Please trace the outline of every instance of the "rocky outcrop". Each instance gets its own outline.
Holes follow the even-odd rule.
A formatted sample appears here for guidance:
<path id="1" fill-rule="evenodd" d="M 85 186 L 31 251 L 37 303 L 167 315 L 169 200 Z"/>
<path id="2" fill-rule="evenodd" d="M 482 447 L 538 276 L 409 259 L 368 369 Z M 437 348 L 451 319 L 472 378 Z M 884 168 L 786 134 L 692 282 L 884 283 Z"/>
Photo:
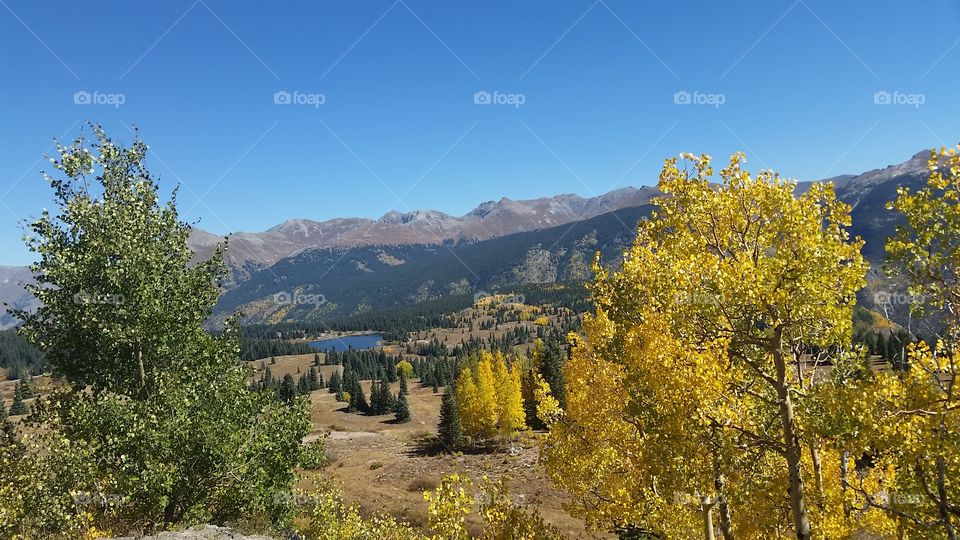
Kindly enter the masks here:
<path id="1" fill-rule="evenodd" d="M 168 532 L 163 532 L 155 535 L 145 536 L 131 536 L 119 537 L 106 540 L 276 540 L 273 538 L 259 535 L 249 536 L 244 535 L 227 528 L 210 525 L 205 526 L 182 531 Z"/>

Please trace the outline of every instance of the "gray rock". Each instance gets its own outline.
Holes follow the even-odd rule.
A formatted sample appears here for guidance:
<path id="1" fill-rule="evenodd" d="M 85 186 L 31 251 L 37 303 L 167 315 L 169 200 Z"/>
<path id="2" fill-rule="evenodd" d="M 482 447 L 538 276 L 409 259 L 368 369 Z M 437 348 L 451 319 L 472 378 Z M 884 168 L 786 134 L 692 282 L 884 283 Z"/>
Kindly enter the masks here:
<path id="1" fill-rule="evenodd" d="M 253 536 L 247 536 L 236 532 L 228 528 L 211 525 L 204 526 L 182 531 L 168 532 L 163 532 L 155 535 L 147 536 L 129 536 L 106 540 L 276 540 L 269 537 L 257 535 Z"/>

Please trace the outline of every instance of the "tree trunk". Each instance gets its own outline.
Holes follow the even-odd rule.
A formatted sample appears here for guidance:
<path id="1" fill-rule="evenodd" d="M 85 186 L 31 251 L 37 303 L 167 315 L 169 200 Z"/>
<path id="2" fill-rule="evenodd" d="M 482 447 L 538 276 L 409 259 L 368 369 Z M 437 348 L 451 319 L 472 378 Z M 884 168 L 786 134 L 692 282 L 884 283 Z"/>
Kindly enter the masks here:
<path id="1" fill-rule="evenodd" d="M 139 376 L 140 386 L 140 390 L 143 395 L 146 395 L 146 384 L 145 365 L 144 367 L 142 348 L 140 343 L 138 339 L 136 346 L 137 352 L 137 357 Z"/>
<path id="2" fill-rule="evenodd" d="M 715 481 L 715 485 L 717 493 L 716 497 L 716 501 L 720 522 L 720 530 L 724 540 L 734 540 L 730 511 L 727 502 L 725 490 L 725 480 L 722 474 L 718 474 Z"/>
<path id="3" fill-rule="evenodd" d="M 811 440 L 809 443 L 810 452 L 814 471 L 815 484 L 817 499 L 815 501 L 819 509 L 823 509 L 825 497 L 823 479 L 821 454 L 820 453 L 817 441 Z"/>
<path id="4" fill-rule="evenodd" d="M 796 536 L 797 540 L 811 540 L 811 529 L 805 505 L 804 490 L 801 467 L 802 459 L 802 450 L 799 438 L 795 432 L 794 413 L 789 384 L 787 380 L 787 369 L 782 347 L 782 330 L 779 326 L 775 331 L 773 343 L 773 357 L 775 365 L 777 382 L 776 389 L 778 396 L 786 463 L 788 468 L 789 481 L 788 492 Z"/>
<path id="5" fill-rule="evenodd" d="M 841 476 L 841 490 L 843 497 L 843 510 L 845 518 L 849 520 L 851 512 L 850 506 L 846 497 L 846 491 L 849 485 L 848 480 L 848 469 L 849 451 L 843 450 L 841 454 L 840 472 Z"/>
<path id="6" fill-rule="evenodd" d="M 704 536 L 705 540 L 715 540 L 714 530 L 712 516 L 712 508 L 715 502 L 710 500 L 710 498 L 705 496 L 701 500 L 701 505 L 704 524 Z"/>
<path id="7" fill-rule="evenodd" d="M 937 475 L 937 486 L 938 492 L 940 517 L 949 540 L 957 540 L 957 533 L 952 523 L 947 499 L 948 495 L 945 485 L 946 465 L 943 457 L 939 456 L 936 461 Z"/>

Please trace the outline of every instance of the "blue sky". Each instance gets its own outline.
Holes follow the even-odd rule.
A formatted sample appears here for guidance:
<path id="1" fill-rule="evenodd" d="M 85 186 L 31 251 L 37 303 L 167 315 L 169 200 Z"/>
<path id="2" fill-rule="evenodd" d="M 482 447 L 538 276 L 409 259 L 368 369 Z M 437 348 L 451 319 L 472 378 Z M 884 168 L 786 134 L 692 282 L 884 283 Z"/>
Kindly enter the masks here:
<path id="1" fill-rule="evenodd" d="M 199 0 L 71 2 L 0 0 L 0 264 L 22 264 L 30 261 L 18 223 L 50 205 L 50 192 L 39 174 L 53 137 L 73 138 L 85 120 L 100 121 L 115 139 L 128 140 L 134 124 L 154 152 L 150 165 L 166 190 L 181 182 L 180 206 L 185 218 L 215 232 L 264 230 L 288 218 L 377 217 L 389 210 L 436 209 L 460 216 L 484 200 L 529 198 L 571 192 L 590 197 L 622 186 L 654 185 L 663 159 L 683 151 L 706 152 L 721 160 L 737 149 L 746 151 L 752 168 L 774 168 L 787 176 L 808 180 L 899 163 L 920 149 L 959 142 L 960 8 L 955 2 L 780 1 L 666 2 L 613 0 L 468 2 L 405 0 L 258 2 Z M 889 92 L 891 104 L 875 103 L 876 92 Z M 478 91 L 501 103 L 474 103 Z M 677 92 L 688 92 L 691 104 L 674 103 Z"/>

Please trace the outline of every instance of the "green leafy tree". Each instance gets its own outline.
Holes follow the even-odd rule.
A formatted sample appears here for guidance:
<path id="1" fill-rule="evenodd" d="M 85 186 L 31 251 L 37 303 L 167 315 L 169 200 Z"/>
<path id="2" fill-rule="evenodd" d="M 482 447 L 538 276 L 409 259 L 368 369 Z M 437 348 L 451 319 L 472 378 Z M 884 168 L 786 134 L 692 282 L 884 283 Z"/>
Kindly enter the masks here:
<path id="1" fill-rule="evenodd" d="M 14 493 L 13 500 L 33 503 L 0 509 L 0 532 L 8 519 L 23 523 L 48 523 L 50 528 L 33 536 L 48 537 L 84 517 L 89 525 L 156 530 L 183 524 L 226 521 L 265 514 L 277 524 L 290 518 L 294 471 L 309 424 L 305 406 L 283 407 L 267 394 L 248 391 L 249 368 L 239 362 L 240 345 L 235 321 L 217 336 L 202 327 L 219 296 L 218 280 L 226 275 L 222 247 L 207 261 L 195 262 L 186 241 L 191 227 L 178 219 L 175 194 L 166 204 L 160 201 L 157 184 L 144 165 L 148 147 L 137 138 L 128 148 L 114 144 L 98 126 L 93 126 L 94 141 L 79 138 L 68 146 L 58 145 L 58 157 L 50 160 L 58 176 L 45 176 L 54 190 L 55 211 L 45 211 L 30 227 L 27 245 L 39 258 L 31 268 L 38 283 L 28 288 L 43 304 L 35 313 L 15 312 L 24 322 L 21 332 L 47 355 L 47 359 L 69 384 L 46 397 L 30 432 L 38 444 L 27 445 L 22 461 L 30 463 L 31 473 L 24 479 L 0 473 L 0 493 Z M 120 493 L 116 507 L 77 508 L 70 494 L 79 491 Z M 4 456 L 15 452 L 9 448 L 0 448 Z"/>

